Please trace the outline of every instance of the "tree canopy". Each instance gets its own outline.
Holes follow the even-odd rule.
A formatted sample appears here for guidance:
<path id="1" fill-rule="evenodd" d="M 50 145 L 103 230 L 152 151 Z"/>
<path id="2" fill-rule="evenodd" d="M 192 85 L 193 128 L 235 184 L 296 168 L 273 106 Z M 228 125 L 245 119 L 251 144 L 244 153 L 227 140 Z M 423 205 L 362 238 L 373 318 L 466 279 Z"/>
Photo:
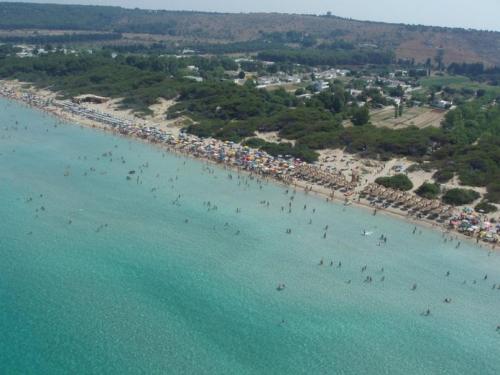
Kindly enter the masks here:
<path id="1" fill-rule="evenodd" d="M 413 189 L 413 184 L 409 178 L 404 174 L 397 174 L 390 177 L 380 177 L 375 180 L 376 183 L 385 187 L 394 189 L 398 190 L 407 191 Z"/>
<path id="2" fill-rule="evenodd" d="M 444 194 L 442 198 L 444 202 L 451 205 L 458 206 L 472 203 L 480 197 L 479 193 L 473 190 L 467 189 L 455 188 L 449 190 Z"/>

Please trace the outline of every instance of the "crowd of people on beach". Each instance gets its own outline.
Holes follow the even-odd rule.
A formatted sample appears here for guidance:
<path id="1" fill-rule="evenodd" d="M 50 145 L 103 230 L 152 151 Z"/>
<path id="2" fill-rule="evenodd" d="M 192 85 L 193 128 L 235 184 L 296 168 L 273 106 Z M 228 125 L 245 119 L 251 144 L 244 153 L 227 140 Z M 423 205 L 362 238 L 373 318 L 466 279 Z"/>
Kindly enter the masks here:
<path id="1" fill-rule="evenodd" d="M 141 125 L 127 119 L 123 119 L 98 111 L 68 100 L 47 99 L 28 91 L 20 91 L 4 86 L 0 86 L 0 95 L 12 99 L 19 100 L 32 106 L 59 116 L 66 114 L 87 119 L 120 134 L 147 140 L 153 143 L 164 145 L 171 151 L 207 160 L 274 179 L 286 184 L 301 186 L 307 191 L 312 191 L 314 186 L 326 191 L 330 199 L 335 197 L 335 191 L 340 189 L 340 195 L 347 205 L 356 200 L 366 199 L 377 209 L 394 208 L 416 219 L 425 219 L 465 234 L 496 245 L 499 240 L 500 226 L 492 224 L 485 215 L 474 215 L 470 212 L 459 212 L 453 207 L 436 200 L 422 198 L 410 193 L 383 187 L 375 183 L 361 186 L 356 171 L 352 170 L 350 179 L 340 171 L 334 171 L 285 155 L 273 156 L 265 152 L 241 145 L 237 143 L 209 138 L 203 138 L 182 132 L 175 135 L 153 125 Z"/>
<path id="2" fill-rule="evenodd" d="M 425 216 L 436 219 L 448 219 L 453 216 L 455 209 L 451 206 L 445 205 L 438 200 L 422 198 L 410 193 L 394 189 L 384 187 L 375 183 L 371 183 L 362 190 L 361 195 L 369 197 L 373 204 L 377 203 L 377 202 L 383 206 L 393 206 L 406 211 L 409 215 L 413 215 L 419 217 Z"/>
<path id="3" fill-rule="evenodd" d="M 494 249 L 500 240 L 500 223 L 495 223 L 486 215 L 475 213 L 471 208 L 464 208 L 461 211 L 452 206 L 444 204 L 438 200 L 422 198 L 410 193 L 384 187 L 375 183 L 373 183 L 364 187 L 360 195 L 370 200 L 372 205 L 382 207 L 387 207 L 391 206 L 407 212 L 407 216 L 412 216 L 420 219 L 424 217 L 428 219 L 443 223 L 448 230 L 454 230 L 467 236 L 475 238 L 476 242 L 483 241 L 492 244 Z"/>
<path id="4" fill-rule="evenodd" d="M 500 240 L 500 223 L 496 223 L 492 222 L 488 215 L 476 213 L 471 208 L 464 208 L 462 211 L 454 215 L 449 222 L 450 227 L 459 232 L 471 237 L 475 237 L 477 242 L 482 241 L 493 244 L 494 249 Z"/>

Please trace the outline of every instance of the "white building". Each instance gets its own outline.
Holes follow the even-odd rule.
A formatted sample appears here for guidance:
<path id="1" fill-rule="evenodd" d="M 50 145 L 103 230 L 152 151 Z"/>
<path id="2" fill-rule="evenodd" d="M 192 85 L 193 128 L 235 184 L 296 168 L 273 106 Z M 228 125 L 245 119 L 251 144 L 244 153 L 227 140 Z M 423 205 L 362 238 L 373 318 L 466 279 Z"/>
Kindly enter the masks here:
<path id="1" fill-rule="evenodd" d="M 329 88 L 330 86 L 329 82 L 325 81 L 317 81 L 313 83 L 314 90 L 318 92 L 324 91 L 325 90 Z"/>

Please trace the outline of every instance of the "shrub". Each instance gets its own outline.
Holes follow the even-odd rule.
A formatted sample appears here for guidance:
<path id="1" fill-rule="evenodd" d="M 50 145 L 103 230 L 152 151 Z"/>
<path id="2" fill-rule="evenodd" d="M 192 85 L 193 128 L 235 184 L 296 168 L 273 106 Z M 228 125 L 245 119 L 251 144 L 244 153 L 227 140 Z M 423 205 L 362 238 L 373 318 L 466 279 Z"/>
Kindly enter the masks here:
<path id="1" fill-rule="evenodd" d="M 251 138 L 244 142 L 244 145 L 264 151 L 275 157 L 279 155 L 285 156 L 288 155 L 302 160 L 310 163 L 314 162 L 319 158 L 319 154 L 307 146 L 298 143 L 294 146 L 290 143 L 275 143 L 267 142 L 261 139 L 257 138 Z"/>
<path id="2" fill-rule="evenodd" d="M 470 204 L 480 197 L 479 193 L 473 190 L 467 189 L 456 188 L 449 190 L 444 194 L 442 198 L 445 203 L 452 205 L 458 206 L 466 204 Z"/>
<path id="3" fill-rule="evenodd" d="M 258 149 L 266 145 L 267 142 L 264 140 L 260 138 L 250 138 L 243 142 L 243 145 L 253 148 Z"/>
<path id="4" fill-rule="evenodd" d="M 416 191 L 417 192 L 415 193 L 424 198 L 430 199 L 434 199 L 437 198 L 440 193 L 440 188 L 439 184 L 433 183 L 424 182 Z"/>
<path id="5" fill-rule="evenodd" d="M 454 175 L 453 171 L 447 170 L 438 170 L 433 176 L 433 177 L 437 182 L 441 183 L 445 183 L 451 180 L 454 176 Z"/>
<path id="6" fill-rule="evenodd" d="M 385 187 L 399 190 L 406 191 L 413 189 L 413 184 L 407 176 L 403 174 L 398 174 L 391 177 L 380 177 L 376 179 L 376 183 Z"/>
<path id="7" fill-rule="evenodd" d="M 475 206 L 475 211 L 483 213 L 490 213 L 495 212 L 497 211 L 497 207 L 490 203 L 484 200 Z"/>
<path id="8" fill-rule="evenodd" d="M 367 124 L 369 122 L 370 116 L 368 108 L 366 104 L 365 106 L 355 109 L 354 114 L 353 112 L 352 122 L 354 125 L 359 126 Z"/>
<path id="9" fill-rule="evenodd" d="M 409 173 L 417 172 L 418 171 L 422 170 L 422 168 L 421 164 L 417 163 L 411 165 L 405 170 Z"/>
<path id="10" fill-rule="evenodd" d="M 487 185 L 487 192 L 486 197 L 490 202 L 499 203 L 500 203 L 500 182 L 494 182 L 492 183 Z"/>

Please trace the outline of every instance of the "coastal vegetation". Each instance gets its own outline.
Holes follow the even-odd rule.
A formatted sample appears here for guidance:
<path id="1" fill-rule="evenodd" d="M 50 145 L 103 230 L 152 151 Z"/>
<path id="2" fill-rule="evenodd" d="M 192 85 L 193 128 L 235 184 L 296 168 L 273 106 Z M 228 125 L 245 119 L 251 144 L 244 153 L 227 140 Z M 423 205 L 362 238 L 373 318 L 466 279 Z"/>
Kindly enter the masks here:
<path id="1" fill-rule="evenodd" d="M 485 197 L 487 199 L 491 202 L 498 203 L 500 203 L 500 180 L 497 179 L 487 185 L 487 193 Z"/>
<path id="2" fill-rule="evenodd" d="M 425 182 L 415 191 L 417 195 L 427 199 L 437 199 L 440 193 L 440 188 L 439 184 L 427 182 Z"/>
<path id="3" fill-rule="evenodd" d="M 500 197 L 494 192 L 500 178 L 500 108 L 498 104 L 489 105 L 487 100 L 477 100 L 464 104 L 449 112 L 446 116 L 441 129 L 442 133 L 447 137 L 449 143 L 432 153 L 433 165 L 442 171 L 436 176 L 438 181 L 443 182 L 450 179 L 454 174 L 458 174 L 461 184 L 472 186 L 487 186 L 492 195 L 490 201 L 498 202 Z"/>
<path id="4" fill-rule="evenodd" d="M 376 183 L 385 187 L 388 188 L 404 191 L 408 191 L 413 188 L 413 184 L 411 180 L 404 174 L 397 174 L 390 177 L 380 177 L 375 180 Z"/>
<path id="5" fill-rule="evenodd" d="M 433 176 L 434 180 L 438 182 L 439 183 L 445 183 L 449 181 L 454 177 L 454 173 L 452 170 L 448 169 L 443 169 L 435 172 Z"/>
<path id="6" fill-rule="evenodd" d="M 449 190 L 445 192 L 442 198 L 445 203 L 456 206 L 459 206 L 472 203 L 480 197 L 479 193 L 473 190 L 469 189 L 454 188 Z"/>
<path id="7" fill-rule="evenodd" d="M 29 58 L 20 59 L 13 56 L 7 56 L 0 60 L 0 77 L 14 79 L 32 83 L 39 87 L 44 87 L 59 92 L 62 97 L 70 97 L 87 93 L 118 98 L 124 98 L 121 103 L 124 108 L 129 108 L 139 113 L 147 114 L 151 112 L 149 107 L 157 102 L 158 98 L 172 99 L 176 96 L 182 86 L 189 86 L 193 82 L 182 77 L 188 74 L 187 67 L 191 64 L 199 64 L 202 76 L 218 77 L 229 66 L 227 58 L 216 58 L 204 59 L 196 57 L 180 60 L 173 57 L 143 56 L 118 56 L 114 59 L 108 54 L 81 52 L 77 55 L 67 55 L 61 52 L 56 52 L 50 54 Z"/>
<path id="8" fill-rule="evenodd" d="M 498 210 L 496 206 L 492 204 L 485 200 L 483 200 L 474 207 L 475 211 L 487 214 L 490 213 L 496 212 Z"/>
<path id="9" fill-rule="evenodd" d="M 280 156 L 284 157 L 289 156 L 311 163 L 317 160 L 319 156 L 319 154 L 305 145 L 299 144 L 294 146 L 290 143 L 286 142 L 278 143 L 267 142 L 259 138 L 250 138 L 243 143 L 244 145 L 267 152 L 269 154 L 275 157 Z"/>

